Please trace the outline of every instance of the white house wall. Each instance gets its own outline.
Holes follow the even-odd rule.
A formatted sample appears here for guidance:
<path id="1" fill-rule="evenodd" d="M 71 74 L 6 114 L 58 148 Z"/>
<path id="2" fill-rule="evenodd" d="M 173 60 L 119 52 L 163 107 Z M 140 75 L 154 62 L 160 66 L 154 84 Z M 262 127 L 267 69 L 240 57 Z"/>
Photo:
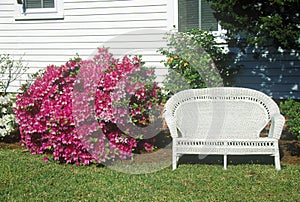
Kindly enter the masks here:
<path id="1" fill-rule="evenodd" d="M 159 82 L 167 71 L 160 62 L 164 58 L 155 51 L 165 45 L 162 36 L 174 26 L 178 28 L 178 6 L 175 0 L 64 0 L 63 9 L 63 13 L 64 19 L 50 20 L 16 20 L 15 10 L 22 5 L 16 5 L 16 0 L 0 0 L 0 53 L 8 53 L 16 59 L 22 58 L 23 63 L 30 66 L 29 74 L 45 68 L 49 64 L 59 65 L 63 64 L 78 53 L 82 59 L 86 59 L 92 56 L 95 52 L 97 48 L 103 46 L 110 47 L 112 52 L 118 57 L 127 54 L 142 54 L 146 65 L 156 67 Z M 266 93 L 275 98 L 284 98 L 291 97 L 300 99 L 300 61 L 299 50 L 295 53 L 270 53 L 266 56 L 255 59 L 252 50 L 248 50 L 246 54 L 238 55 L 238 64 L 242 66 L 235 80 L 235 85 L 245 87 L 253 88 Z M 16 91 L 25 80 L 25 77 L 12 85 L 11 91 Z"/>
<path id="2" fill-rule="evenodd" d="M 15 12 L 16 0 L 1 0 L 0 5 L 0 53 L 8 53 L 16 59 L 22 58 L 23 64 L 27 64 L 31 67 L 29 73 L 35 72 L 40 69 L 44 69 L 47 65 L 52 64 L 59 65 L 63 64 L 78 53 L 81 58 L 86 59 L 92 56 L 97 47 L 107 46 L 111 47 L 113 53 L 117 56 L 121 56 L 125 54 L 142 54 L 147 66 L 156 66 L 159 79 L 164 75 L 166 71 L 160 62 L 163 58 L 155 51 L 164 44 L 162 38 L 164 33 L 172 28 L 173 10 L 171 0 L 67 0 L 64 1 L 64 19 L 50 20 L 15 20 Z M 15 91 L 25 79 L 13 84 L 10 90 Z"/>

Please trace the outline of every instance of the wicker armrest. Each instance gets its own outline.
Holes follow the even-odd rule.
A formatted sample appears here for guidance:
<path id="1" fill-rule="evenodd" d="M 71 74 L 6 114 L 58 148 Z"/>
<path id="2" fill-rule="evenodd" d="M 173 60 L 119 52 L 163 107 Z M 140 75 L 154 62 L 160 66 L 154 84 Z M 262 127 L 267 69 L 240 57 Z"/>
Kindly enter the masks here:
<path id="1" fill-rule="evenodd" d="M 279 114 L 275 114 L 271 119 L 271 124 L 268 137 L 279 139 L 280 139 L 280 138 L 283 128 L 285 121 L 285 119 L 283 115 Z"/>
<path id="2" fill-rule="evenodd" d="M 164 118 L 166 122 L 172 137 L 173 138 L 177 138 L 178 136 L 176 122 L 172 116 L 164 114 Z"/>

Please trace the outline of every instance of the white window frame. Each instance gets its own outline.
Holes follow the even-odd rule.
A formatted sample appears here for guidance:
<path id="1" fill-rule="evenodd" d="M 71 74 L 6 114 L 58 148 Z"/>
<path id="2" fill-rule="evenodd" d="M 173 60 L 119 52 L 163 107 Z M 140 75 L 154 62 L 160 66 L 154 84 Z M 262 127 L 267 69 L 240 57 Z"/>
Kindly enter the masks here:
<path id="1" fill-rule="evenodd" d="M 178 0 L 168 0 L 169 6 L 169 10 L 173 10 L 173 12 L 169 12 L 169 19 L 170 17 L 173 19 L 169 20 L 169 24 L 170 22 L 176 30 L 177 32 L 178 30 L 178 26 L 179 20 L 178 15 Z M 218 21 L 218 30 L 216 31 L 211 31 L 211 33 L 215 36 L 223 36 L 227 31 L 221 27 L 220 23 Z M 202 4 L 198 5 L 201 6 L 201 5 Z"/>
<path id="2" fill-rule="evenodd" d="M 21 4 L 17 4 L 17 0 L 14 0 L 15 4 L 15 20 L 33 20 L 52 19 L 63 19 L 64 17 L 63 0 L 54 0 L 54 8 L 27 8 L 25 14 L 23 11 L 23 5 Z"/>

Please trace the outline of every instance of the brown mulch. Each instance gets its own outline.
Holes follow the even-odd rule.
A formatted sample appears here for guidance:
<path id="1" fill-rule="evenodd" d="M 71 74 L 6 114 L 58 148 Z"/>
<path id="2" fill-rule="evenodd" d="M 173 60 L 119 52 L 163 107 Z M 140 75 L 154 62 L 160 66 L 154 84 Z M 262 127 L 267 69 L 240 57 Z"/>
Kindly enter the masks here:
<path id="1" fill-rule="evenodd" d="M 288 164 L 300 165 L 300 140 L 297 140 L 292 137 L 287 133 L 284 133 L 279 141 L 279 145 L 282 152 L 281 155 L 282 158 L 281 161 Z"/>

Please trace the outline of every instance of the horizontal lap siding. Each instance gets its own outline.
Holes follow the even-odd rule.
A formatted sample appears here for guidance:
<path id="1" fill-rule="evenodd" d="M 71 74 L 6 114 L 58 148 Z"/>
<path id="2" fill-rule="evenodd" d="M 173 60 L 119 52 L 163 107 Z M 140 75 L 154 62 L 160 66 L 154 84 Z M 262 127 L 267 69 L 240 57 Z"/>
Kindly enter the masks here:
<path id="1" fill-rule="evenodd" d="M 168 25 L 167 0 L 121 0 L 117 1 L 111 0 L 96 0 L 92 1 L 86 0 L 64 0 L 64 20 L 35 20 L 15 21 L 14 16 L 14 0 L 1 0 L 0 5 L 0 53 L 7 53 L 11 55 L 16 59 L 22 58 L 23 64 L 27 64 L 31 67 L 28 73 L 35 72 L 40 69 L 44 69 L 49 64 L 61 65 L 78 53 L 81 58 L 86 59 L 92 56 L 98 47 L 109 46 L 114 54 L 118 57 L 128 54 L 142 54 L 147 66 L 157 66 L 157 74 L 160 80 L 166 71 L 160 62 L 163 58 L 155 51 L 164 44 L 162 37 L 165 32 L 169 29 Z M 24 78 L 19 81 L 14 83 L 11 90 L 15 92 Z"/>
<path id="2" fill-rule="evenodd" d="M 287 52 L 282 54 L 278 53 L 270 53 L 262 57 L 257 58 L 259 59 L 254 59 L 253 54 L 249 53 L 239 58 L 239 62 L 238 62 L 241 67 L 238 74 L 235 79 L 235 86 L 247 87 L 259 90 L 271 96 L 276 99 L 283 98 L 293 98 L 300 99 L 300 58 L 299 54 Z"/>
<path id="3" fill-rule="evenodd" d="M 145 61 L 148 66 L 153 66 L 157 68 L 156 72 L 160 81 L 166 72 L 166 70 L 160 62 L 163 59 L 155 50 L 163 45 L 162 36 L 166 30 L 170 29 L 168 7 L 169 0 L 121 0 L 117 1 L 113 0 L 64 0 L 64 20 L 48 20 L 14 21 L 15 10 L 14 2 L 17 0 L 0 0 L 0 53 L 9 53 L 16 59 L 22 58 L 24 64 L 28 64 L 32 68 L 27 72 L 31 73 L 43 69 L 50 64 L 61 65 L 78 53 L 84 59 L 91 57 L 95 52 L 97 47 L 105 45 L 111 47 L 113 52 L 117 56 L 121 56 L 126 53 L 131 54 L 142 54 Z M 245 87 L 253 88 L 266 93 L 275 98 L 281 98 L 292 97 L 300 99 L 300 70 L 299 55 L 283 54 L 269 54 L 265 57 L 260 57 L 258 60 L 253 58 L 252 50 L 248 50 L 247 54 L 238 58 L 238 64 L 242 66 L 235 80 L 235 85 Z M 19 81 L 14 83 L 12 90 L 15 91 L 26 78 L 23 78 Z"/>

